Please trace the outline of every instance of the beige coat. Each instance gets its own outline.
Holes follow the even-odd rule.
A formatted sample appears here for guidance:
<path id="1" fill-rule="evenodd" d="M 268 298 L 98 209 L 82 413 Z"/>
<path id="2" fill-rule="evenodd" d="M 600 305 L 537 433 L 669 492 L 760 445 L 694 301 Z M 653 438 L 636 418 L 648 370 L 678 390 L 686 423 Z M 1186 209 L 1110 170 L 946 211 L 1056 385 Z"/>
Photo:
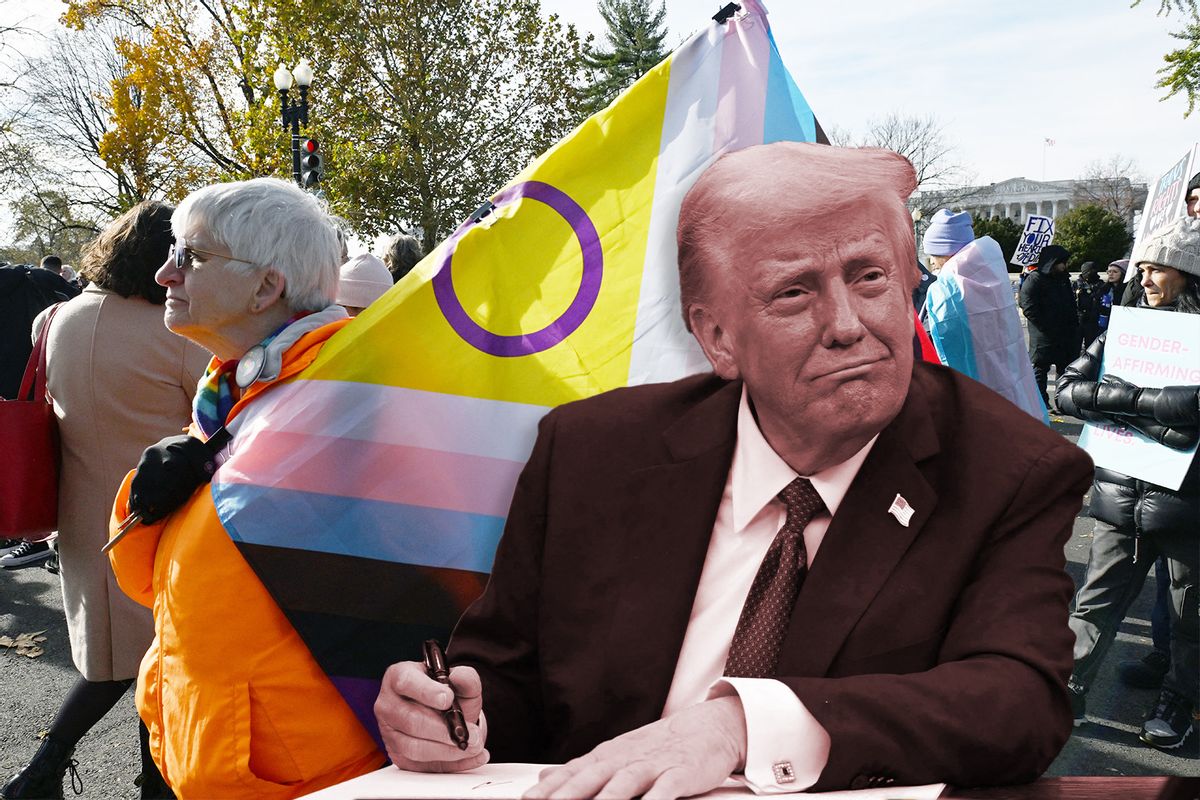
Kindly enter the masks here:
<path id="1" fill-rule="evenodd" d="M 58 545 L 64 602 L 75 665 L 86 679 L 95 681 L 131 679 L 137 675 L 139 663 L 154 635 L 151 611 L 128 598 L 118 587 L 107 557 L 99 551 L 108 538 L 108 520 L 120 481 L 137 463 L 144 448 L 166 436 L 182 432 L 189 422 L 191 399 L 210 354 L 168 331 L 163 324 L 163 307 L 135 297 L 129 299 L 92 286 L 60 308 L 51 325 L 48 343 L 48 386 L 58 418 L 62 444 Z"/>

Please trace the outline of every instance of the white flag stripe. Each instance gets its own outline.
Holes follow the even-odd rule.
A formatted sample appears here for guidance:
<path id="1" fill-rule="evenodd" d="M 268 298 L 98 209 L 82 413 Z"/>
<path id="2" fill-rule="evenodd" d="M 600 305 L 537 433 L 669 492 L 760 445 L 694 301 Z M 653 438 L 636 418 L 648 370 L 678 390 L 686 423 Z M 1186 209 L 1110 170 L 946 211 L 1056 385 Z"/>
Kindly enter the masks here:
<path id="1" fill-rule="evenodd" d="M 405 446 L 521 462 L 528 460 L 536 434 L 537 423 L 550 408 L 546 407 L 438 393 L 374 384 L 320 380 L 296 380 L 269 392 L 255 408 L 254 420 L 268 420 L 273 430 Z M 245 415 L 239 415 L 229 427 L 236 437 Z"/>

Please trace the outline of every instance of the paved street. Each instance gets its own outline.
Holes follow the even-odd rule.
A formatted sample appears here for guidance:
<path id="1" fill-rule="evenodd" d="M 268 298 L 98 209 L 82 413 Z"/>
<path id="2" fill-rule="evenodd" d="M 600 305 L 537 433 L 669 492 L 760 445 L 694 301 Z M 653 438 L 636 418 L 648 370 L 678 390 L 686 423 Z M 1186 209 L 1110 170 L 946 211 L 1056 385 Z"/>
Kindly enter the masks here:
<path id="1" fill-rule="evenodd" d="M 1142 745 L 1137 738 L 1143 715 L 1155 703 L 1157 692 L 1124 687 L 1117 679 L 1114 667 L 1123 659 L 1139 658 L 1148 651 L 1150 644 L 1150 613 L 1153 603 L 1154 577 L 1152 572 L 1124 623 L 1092 689 L 1088 693 L 1088 722 L 1076 729 L 1066 747 L 1047 773 L 1053 775 L 1169 775 L 1200 776 L 1200 736 L 1193 735 L 1181 749 L 1170 754 Z M 1086 517 L 1086 498 L 1083 514 L 1076 519 L 1072 538 L 1066 547 L 1067 567 L 1078 586 L 1083 579 L 1094 521 Z M 1071 418 L 1055 417 L 1052 426 L 1074 442 L 1083 426 Z"/>
<path id="2" fill-rule="evenodd" d="M 14 571 L 0 571 L 0 633 L 16 637 L 18 633 L 46 630 L 45 654 L 33 660 L 0 648 L 0 679 L 4 708 L 0 725 L 0 774 L 8 778 L 37 750 L 37 734 L 49 728 L 56 710 L 78 675 L 72 663 L 58 578 L 38 566 Z M 134 798 L 138 796 L 132 781 L 140 771 L 135 708 L 131 691 L 81 742 L 75 754 L 84 786 L 83 798 Z M 68 785 L 67 797 L 73 796 Z"/>

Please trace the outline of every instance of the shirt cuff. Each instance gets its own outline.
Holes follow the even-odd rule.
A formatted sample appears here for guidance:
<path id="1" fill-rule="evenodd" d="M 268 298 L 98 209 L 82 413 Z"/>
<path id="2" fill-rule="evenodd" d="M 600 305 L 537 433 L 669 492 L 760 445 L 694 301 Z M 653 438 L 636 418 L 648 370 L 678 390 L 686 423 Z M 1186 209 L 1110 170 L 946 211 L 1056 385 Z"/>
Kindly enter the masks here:
<path id="1" fill-rule="evenodd" d="M 707 699 L 736 695 L 740 698 L 746 719 L 747 747 L 743 780 L 755 793 L 765 794 L 801 791 L 815 784 L 827 764 L 831 743 L 827 732 L 786 684 L 773 679 L 751 678 L 721 678 L 710 687 Z"/>

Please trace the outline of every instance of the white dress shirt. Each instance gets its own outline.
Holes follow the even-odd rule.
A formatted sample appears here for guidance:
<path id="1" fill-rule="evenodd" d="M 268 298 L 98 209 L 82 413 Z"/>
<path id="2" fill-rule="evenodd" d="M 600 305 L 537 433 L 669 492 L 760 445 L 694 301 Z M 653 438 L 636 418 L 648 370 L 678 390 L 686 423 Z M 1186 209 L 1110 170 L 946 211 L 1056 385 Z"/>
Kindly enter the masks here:
<path id="1" fill-rule="evenodd" d="M 736 446 L 663 716 L 710 698 L 733 695 L 740 697 L 746 717 L 748 746 L 744 777 L 751 789 L 761 793 L 799 791 L 815 783 L 828 760 L 830 736 L 786 685 L 774 679 L 722 678 L 724 666 L 745 599 L 767 549 L 786 520 L 786 506 L 776 495 L 798 476 L 769 445 L 759 430 L 744 387 L 738 413 Z M 802 531 L 809 564 L 813 564 L 831 520 L 877 437 L 847 460 L 808 477 L 828 510 L 815 516 Z M 777 772 L 776 765 L 788 765 Z"/>

